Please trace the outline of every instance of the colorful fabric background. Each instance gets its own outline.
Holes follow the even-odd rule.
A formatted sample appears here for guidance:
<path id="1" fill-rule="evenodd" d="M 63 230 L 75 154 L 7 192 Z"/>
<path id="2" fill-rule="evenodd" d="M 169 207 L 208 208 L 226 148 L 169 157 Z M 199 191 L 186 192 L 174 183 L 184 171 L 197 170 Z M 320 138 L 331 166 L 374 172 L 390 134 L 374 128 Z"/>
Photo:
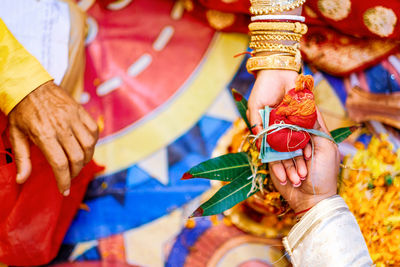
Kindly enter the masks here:
<path id="1" fill-rule="evenodd" d="M 224 223 L 222 217 L 197 219 L 194 225 L 186 225 L 187 218 L 210 187 L 209 183 L 201 180 L 180 181 L 181 175 L 192 166 L 209 158 L 219 139 L 238 116 L 229 89 L 234 88 L 248 96 L 254 80 L 246 71 L 244 66 L 245 58 L 233 58 L 234 55 L 246 50 L 248 39 L 246 35 L 217 32 L 184 11 L 184 1 L 160 0 L 137 0 L 131 1 L 106 1 L 102 2 L 80 1 L 82 7 L 88 7 L 88 33 L 86 54 L 85 90 L 80 101 L 98 122 L 101 129 L 101 137 L 95 153 L 95 161 L 106 166 L 105 172 L 91 183 L 82 206 L 67 234 L 58 256 L 50 266 L 207 266 L 278 266 L 288 266 L 278 240 L 258 238 L 247 234 L 228 223 Z M 330 129 L 354 123 L 347 117 L 344 105 L 348 91 L 357 84 L 367 91 L 381 93 L 400 91 L 400 62 L 398 57 L 393 55 L 379 64 L 363 72 L 354 73 L 345 78 L 337 78 L 307 67 L 304 72 L 314 75 L 316 86 L 315 93 L 318 104 Z M 340 150 L 351 152 L 351 147 L 344 145 Z M 389 130 L 395 138 L 397 132 Z"/>

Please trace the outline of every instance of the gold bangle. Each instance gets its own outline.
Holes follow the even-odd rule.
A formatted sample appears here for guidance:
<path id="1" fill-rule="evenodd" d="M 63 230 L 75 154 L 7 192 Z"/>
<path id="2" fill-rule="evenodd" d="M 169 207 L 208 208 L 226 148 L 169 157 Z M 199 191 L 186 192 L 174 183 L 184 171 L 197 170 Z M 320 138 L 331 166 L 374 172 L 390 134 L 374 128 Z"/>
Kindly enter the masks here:
<path id="1" fill-rule="evenodd" d="M 251 1 L 250 13 L 254 15 L 266 15 L 268 14 L 280 12 L 292 10 L 301 6 L 305 3 L 306 0 L 297 0 L 290 3 L 287 1 L 285 4 L 282 0 L 282 4 L 269 1 Z"/>
<path id="2" fill-rule="evenodd" d="M 250 33 L 253 35 L 286 35 L 297 36 L 301 38 L 303 34 L 297 33 L 286 31 L 254 31 Z"/>
<path id="3" fill-rule="evenodd" d="M 249 73 L 253 74 L 254 71 L 263 70 L 271 70 L 275 69 L 287 70 L 291 70 L 299 72 L 301 67 L 301 61 L 297 60 L 294 56 L 272 55 L 270 56 L 262 56 L 252 57 L 247 60 L 246 67 Z"/>
<path id="4" fill-rule="evenodd" d="M 249 28 L 250 32 L 259 31 L 268 31 L 273 30 L 286 31 L 290 31 L 296 33 L 302 34 L 304 35 L 307 31 L 308 30 L 307 25 L 299 22 L 289 23 L 291 22 L 254 22 L 249 24 Z"/>
<path id="5" fill-rule="evenodd" d="M 286 40 L 300 42 L 301 36 L 287 35 L 252 35 L 251 37 L 251 41 L 282 41 Z"/>
<path id="6" fill-rule="evenodd" d="M 266 51 L 271 52 L 282 52 L 289 53 L 294 55 L 298 53 L 299 49 L 298 48 L 298 44 L 292 46 L 280 44 L 271 43 L 257 42 L 251 41 L 249 47 L 251 48 L 255 50 L 256 50 L 256 52 Z"/>

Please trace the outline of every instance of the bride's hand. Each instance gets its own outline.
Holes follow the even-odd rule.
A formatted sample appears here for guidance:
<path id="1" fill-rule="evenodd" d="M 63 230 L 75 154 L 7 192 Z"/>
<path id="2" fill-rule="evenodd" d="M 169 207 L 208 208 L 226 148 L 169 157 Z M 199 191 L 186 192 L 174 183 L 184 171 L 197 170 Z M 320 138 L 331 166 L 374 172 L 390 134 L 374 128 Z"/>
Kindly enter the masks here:
<path id="1" fill-rule="evenodd" d="M 257 77 L 248 102 L 248 117 L 251 125 L 254 126 L 252 130 L 255 135 L 263 129 L 261 117 L 259 113 L 259 109 L 264 109 L 265 106 L 275 107 L 281 102 L 286 92 L 295 87 L 295 83 L 298 73 L 290 70 L 261 70 L 257 72 Z M 293 185 L 297 187 L 301 185 L 301 181 L 307 177 L 307 170 L 304 158 L 302 157 L 297 157 L 292 160 L 292 159 L 275 162 L 270 163 L 270 168 L 274 173 L 277 178 L 282 184 L 286 184 L 288 178 Z M 305 157 L 307 158 L 312 154 L 308 145 L 307 148 L 304 152 Z M 258 147 L 260 148 L 260 142 L 257 143 Z"/>

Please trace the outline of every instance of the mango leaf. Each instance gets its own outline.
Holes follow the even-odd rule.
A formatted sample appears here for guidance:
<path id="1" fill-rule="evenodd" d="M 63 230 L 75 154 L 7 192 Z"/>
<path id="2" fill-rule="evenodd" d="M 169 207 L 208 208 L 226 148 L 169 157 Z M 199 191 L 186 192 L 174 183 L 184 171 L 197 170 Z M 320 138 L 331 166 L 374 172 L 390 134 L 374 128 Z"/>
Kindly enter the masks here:
<path id="1" fill-rule="evenodd" d="M 343 141 L 349 136 L 356 130 L 360 127 L 358 126 L 352 126 L 348 127 L 345 127 L 336 129 L 330 132 L 331 135 L 336 143 L 339 143 Z"/>
<path id="2" fill-rule="evenodd" d="M 246 113 L 248 108 L 247 101 L 239 92 L 234 89 L 232 89 L 232 94 L 234 98 L 236 106 L 241 116 L 245 122 L 250 131 L 251 131 L 251 127 L 252 128 L 249 121 L 248 121 Z"/>
<path id="3" fill-rule="evenodd" d="M 241 174 L 246 171 L 250 171 L 250 166 L 247 154 L 243 152 L 239 153 L 232 153 L 208 160 L 199 164 L 191 169 L 183 175 L 181 179 L 184 180 L 195 178 L 205 178 L 213 180 L 228 181 L 232 181 Z"/>
<path id="4" fill-rule="evenodd" d="M 251 171 L 249 170 L 244 172 L 238 177 L 228 184 L 224 186 L 207 201 L 197 208 L 190 217 L 196 217 L 213 215 L 221 213 L 248 198 L 248 194 L 252 186 L 252 179 L 248 179 L 249 176 L 251 176 Z M 252 195 L 257 192 L 253 192 Z"/>

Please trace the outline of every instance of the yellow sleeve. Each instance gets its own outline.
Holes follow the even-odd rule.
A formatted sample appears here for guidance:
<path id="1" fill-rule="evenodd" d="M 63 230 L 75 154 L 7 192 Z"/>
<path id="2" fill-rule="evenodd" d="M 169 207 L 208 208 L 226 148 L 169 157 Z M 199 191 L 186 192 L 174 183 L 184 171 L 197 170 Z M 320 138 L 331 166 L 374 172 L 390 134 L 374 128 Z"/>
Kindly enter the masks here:
<path id="1" fill-rule="evenodd" d="M 4 22 L 0 18 L 0 110 L 4 112 L 7 115 L 21 100 L 38 87 L 44 83 L 53 79 L 34 56 L 33 56 L 18 42 L 7 28 Z"/>

